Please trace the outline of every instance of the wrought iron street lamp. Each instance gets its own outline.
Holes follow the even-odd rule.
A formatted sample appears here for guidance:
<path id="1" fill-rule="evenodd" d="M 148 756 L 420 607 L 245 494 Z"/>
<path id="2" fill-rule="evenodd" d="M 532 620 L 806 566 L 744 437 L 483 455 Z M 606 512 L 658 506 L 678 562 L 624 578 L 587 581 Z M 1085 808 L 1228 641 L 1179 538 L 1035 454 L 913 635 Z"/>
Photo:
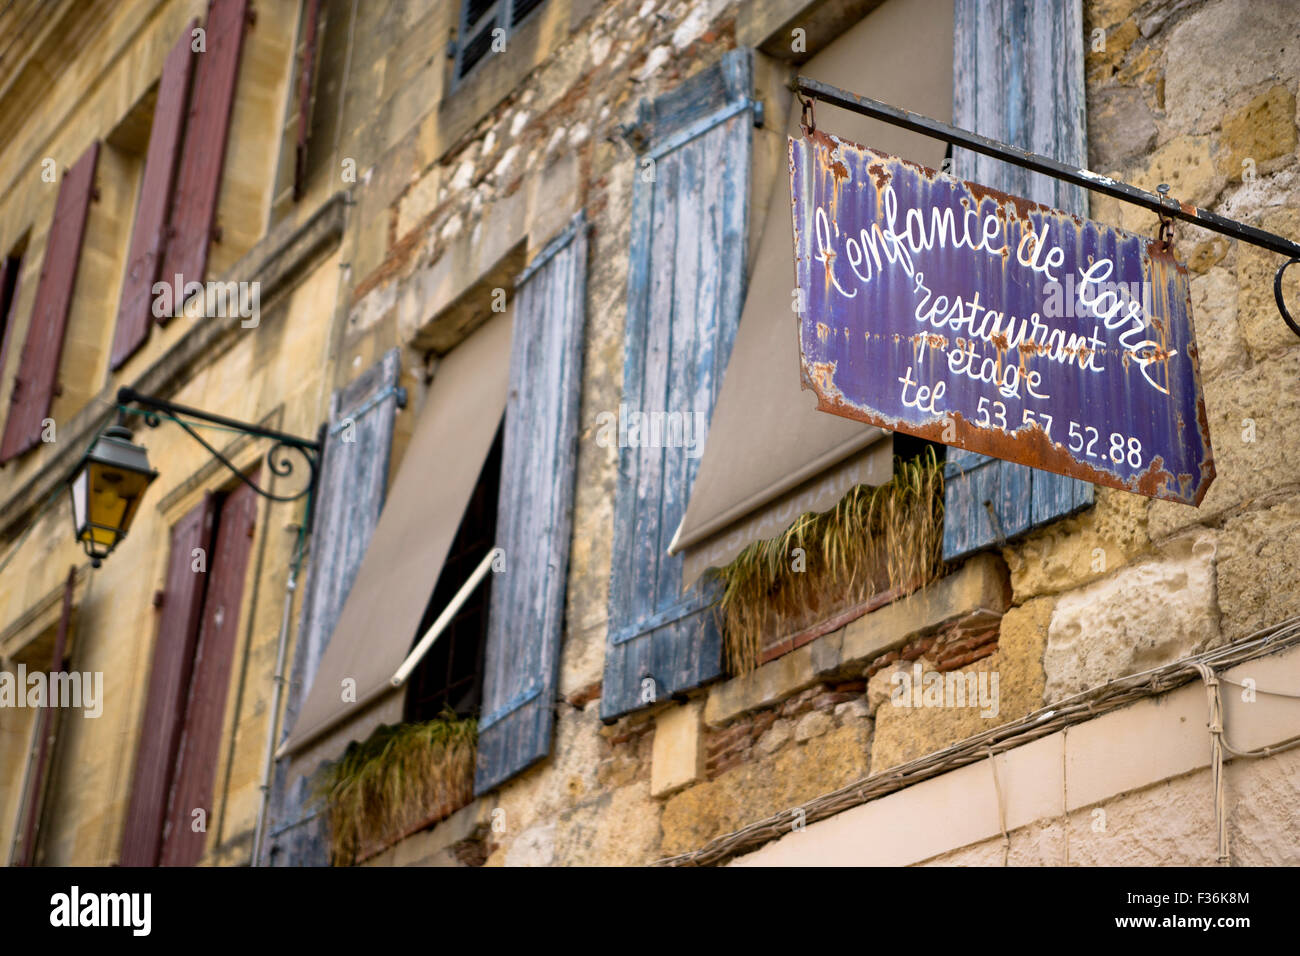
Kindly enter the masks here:
<path id="1" fill-rule="evenodd" d="M 146 450 L 133 442 L 130 430 L 120 426 L 111 426 L 104 431 L 82 458 L 69 484 L 76 535 L 96 568 L 127 534 L 145 490 L 158 474 L 149 467 Z"/>

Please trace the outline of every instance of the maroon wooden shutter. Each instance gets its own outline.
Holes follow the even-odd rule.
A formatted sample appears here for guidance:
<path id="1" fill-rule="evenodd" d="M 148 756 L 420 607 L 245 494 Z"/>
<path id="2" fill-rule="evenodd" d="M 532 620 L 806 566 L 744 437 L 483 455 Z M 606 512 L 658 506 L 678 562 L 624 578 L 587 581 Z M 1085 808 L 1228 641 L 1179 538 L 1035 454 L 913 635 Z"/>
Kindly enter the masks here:
<path id="1" fill-rule="evenodd" d="M 209 244 L 213 231 L 249 0 L 210 0 L 206 24 L 206 52 L 199 54 L 170 217 L 169 234 L 163 258 L 162 281 L 172 282 L 177 274 L 183 283 L 204 281 Z M 170 316 L 159 317 L 160 324 L 166 324 Z"/>
<path id="2" fill-rule="evenodd" d="M 293 193 L 294 202 L 301 199 L 305 187 L 307 152 L 311 115 L 311 99 L 316 59 L 316 46 L 321 0 L 307 0 L 308 6 L 305 19 L 303 60 L 299 78 L 298 101 L 298 124 Z"/>
<path id="3" fill-rule="evenodd" d="M 196 864 L 203 854 L 207 833 L 193 829 L 193 810 L 203 809 L 207 826 L 213 825 L 213 794 L 222 736 L 224 714 L 237 638 L 242 594 L 256 520 L 258 498 L 249 486 L 241 484 L 226 500 L 221 509 L 198 642 L 188 696 L 181 746 L 173 776 L 161 861 L 164 866 L 186 866 Z"/>
<path id="4" fill-rule="evenodd" d="M 121 857 L 122 865 L 149 866 L 157 865 L 171 779 L 179 743 L 208 573 L 193 571 L 194 549 L 201 548 L 205 555 L 205 567 L 211 568 L 210 548 L 215 510 L 215 498 L 210 494 L 172 528 L 168 570 L 135 769 Z"/>
<path id="5" fill-rule="evenodd" d="M 152 314 L 153 286 L 159 279 L 167 233 L 167 219 L 172 199 L 181 139 L 184 130 L 193 67 L 192 36 L 198 20 L 192 20 L 167 56 L 160 80 L 129 254 L 109 366 L 115 370 L 140 347 L 147 338 Z"/>
<path id="6" fill-rule="evenodd" d="M 63 178 L 56 203 L 55 214 L 50 229 L 33 311 L 11 397 L 9 414 L 0 448 L 0 462 L 6 462 L 33 447 L 39 440 L 42 420 L 48 416 L 55 390 L 59 363 L 94 183 L 95 170 L 100 144 L 96 140 Z"/>

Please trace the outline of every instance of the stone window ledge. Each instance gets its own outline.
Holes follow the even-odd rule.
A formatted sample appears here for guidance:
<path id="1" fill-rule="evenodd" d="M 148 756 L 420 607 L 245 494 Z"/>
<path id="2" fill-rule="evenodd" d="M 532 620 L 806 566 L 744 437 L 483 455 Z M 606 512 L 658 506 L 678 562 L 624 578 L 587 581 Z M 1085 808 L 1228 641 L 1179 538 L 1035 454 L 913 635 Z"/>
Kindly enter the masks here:
<path id="1" fill-rule="evenodd" d="M 704 723 L 716 728 L 746 713 L 772 705 L 822 680 L 854 675 L 878 657 L 969 613 L 982 610 L 1000 614 L 1010 605 L 1006 568 L 998 556 L 985 552 L 966 561 L 957 571 L 907 596 L 875 610 L 780 657 L 756 668 L 751 673 L 715 684 L 709 689 L 704 710 Z"/>

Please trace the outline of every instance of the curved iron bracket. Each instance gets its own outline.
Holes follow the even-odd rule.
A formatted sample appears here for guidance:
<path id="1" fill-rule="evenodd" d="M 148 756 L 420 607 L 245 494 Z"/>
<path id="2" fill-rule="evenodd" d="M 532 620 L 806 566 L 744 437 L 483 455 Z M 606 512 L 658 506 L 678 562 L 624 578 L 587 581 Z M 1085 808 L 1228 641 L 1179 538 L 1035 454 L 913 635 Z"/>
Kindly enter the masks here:
<path id="1" fill-rule="evenodd" d="M 151 428 L 159 427 L 163 414 L 177 423 L 231 473 L 260 496 L 275 502 L 291 502 L 301 499 L 316 487 L 321 449 L 321 443 L 206 412 L 139 393 L 129 388 L 120 388 L 117 397 L 118 406 L 138 405 L 143 409 L 145 424 Z M 286 477 L 294 473 L 294 462 L 287 454 L 294 451 L 304 459 L 310 472 L 310 480 L 302 490 L 290 495 L 276 495 L 258 486 L 199 433 L 182 415 L 254 436 L 274 439 L 265 457 L 268 469 L 276 476 Z"/>
<path id="2" fill-rule="evenodd" d="M 277 462 L 276 455 L 280 450 L 297 452 L 307 462 L 310 473 L 310 481 L 303 489 L 292 495 L 276 495 L 260 487 L 208 442 L 187 422 L 180 418 L 173 418 L 179 425 L 237 478 L 259 495 L 269 500 L 279 502 L 291 502 L 301 499 L 313 489 L 316 483 L 318 455 L 315 450 L 300 444 L 277 440 L 266 453 L 266 464 L 270 471 L 277 476 L 286 477 L 294 472 L 293 460 L 283 456 Z M 162 420 L 155 414 L 146 414 L 145 421 L 150 428 L 158 427 Z"/>
<path id="3" fill-rule="evenodd" d="M 1279 267 L 1275 275 L 1274 286 L 1274 291 L 1276 303 L 1281 316 L 1288 326 L 1296 335 L 1300 337 L 1300 326 L 1288 311 L 1285 302 L 1282 287 L 1283 276 L 1287 268 L 1292 265 L 1300 262 L 1300 257 L 1290 259 Z"/>

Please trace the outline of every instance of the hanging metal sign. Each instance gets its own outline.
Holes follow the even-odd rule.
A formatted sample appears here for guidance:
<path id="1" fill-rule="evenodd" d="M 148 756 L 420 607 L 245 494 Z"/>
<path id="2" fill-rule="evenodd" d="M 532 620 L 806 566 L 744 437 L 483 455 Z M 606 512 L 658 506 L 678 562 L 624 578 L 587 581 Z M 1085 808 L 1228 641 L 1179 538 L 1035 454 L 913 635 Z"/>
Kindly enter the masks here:
<path id="1" fill-rule="evenodd" d="M 789 141 L 803 384 L 817 393 L 820 410 L 977 452 L 1153 497 L 1199 505 L 1215 474 L 1199 377 L 1187 273 L 1164 244 L 946 175 L 818 132 Z"/>

